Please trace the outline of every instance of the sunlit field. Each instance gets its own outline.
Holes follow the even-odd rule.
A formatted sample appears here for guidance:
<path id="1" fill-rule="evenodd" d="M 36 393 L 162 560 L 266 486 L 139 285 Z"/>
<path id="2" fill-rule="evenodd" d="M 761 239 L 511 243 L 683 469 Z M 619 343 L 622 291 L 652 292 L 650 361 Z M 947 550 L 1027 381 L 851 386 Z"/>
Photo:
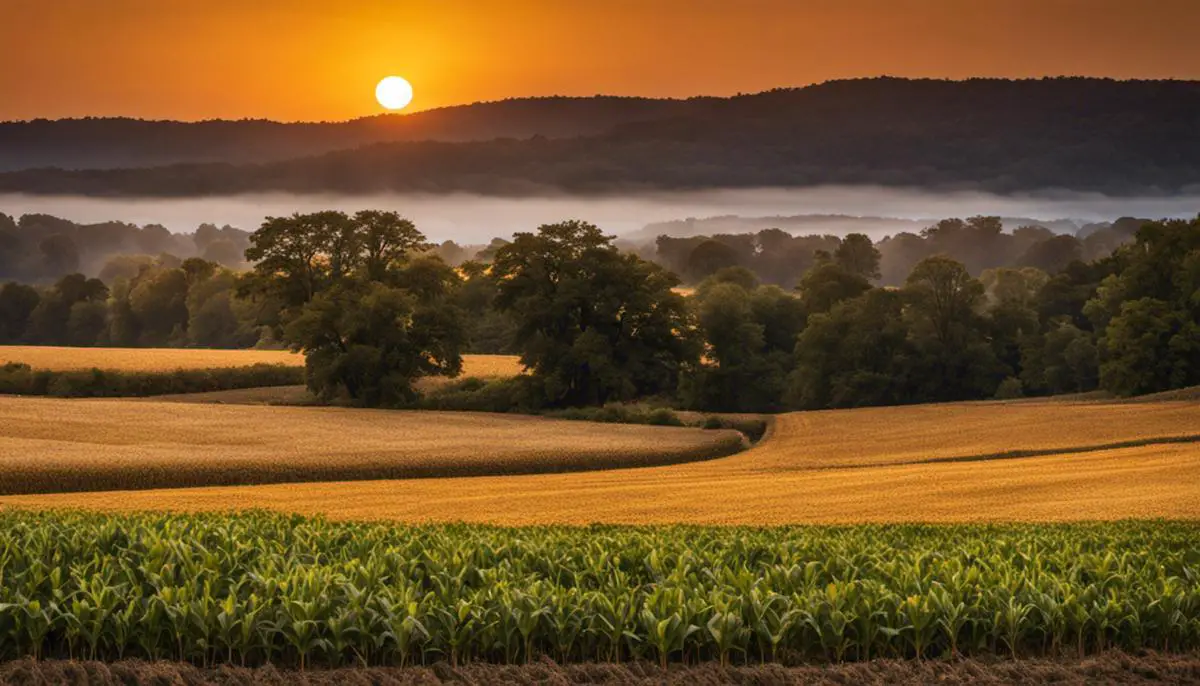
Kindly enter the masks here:
<path id="1" fill-rule="evenodd" d="M 524 473 L 654 465 L 717 457 L 743 449 L 741 433 L 685 428 L 602 424 L 513 415 L 278 407 L 250 407 L 115 400 L 79 400 L 0 398 L 0 493 L 104 490 L 155 487 Z"/>
<path id="2" fill-rule="evenodd" d="M 27 364 L 36 370 L 64 371 L 96 368 L 104 370 L 145 372 L 238 367 L 262 364 L 304 365 L 304 356 L 285 350 L 262 350 L 250 349 L 232 350 L 177 348 L 104 348 L 37 346 L 0 346 L 0 365 L 11 362 Z M 464 355 L 463 378 L 472 376 L 482 378 L 511 376 L 522 372 L 517 356 L 497 355 Z"/>
<path id="3" fill-rule="evenodd" d="M 410 522 L 465 521 L 502 524 L 677 523 L 768 525 L 793 523 L 1051 521 L 1154 517 L 1200 519 L 1200 406 L 1193 402 L 1121 403 L 1045 401 L 1016 403 L 971 403 L 787 414 L 776 417 L 773 429 L 755 448 L 721 459 L 659 467 L 560 474 L 360 481 L 12 496 L 1 502 L 21 506 L 97 508 L 107 510 L 218 510 L 260 508 L 349 519 L 386 519 Z M 164 468 L 181 459 L 193 470 L 214 470 L 236 479 L 236 464 L 286 464 L 278 469 L 326 468 L 337 461 L 295 449 L 281 452 L 271 440 L 326 444 L 324 455 L 339 455 L 339 442 L 365 464 L 375 464 L 358 441 L 372 441 L 369 427 L 383 421 L 376 440 L 437 441 L 458 433 L 463 449 L 435 459 L 444 471 L 460 458 L 466 470 L 494 460 L 515 460 L 529 467 L 545 457 L 567 459 L 548 446 L 568 446 L 586 453 L 628 431 L 640 461 L 680 461 L 652 454 L 680 448 L 668 439 L 687 436 L 685 451 L 698 450 L 687 432 L 581 423 L 541 442 L 532 432 L 556 425 L 540 420 L 513 420 L 512 431 L 469 442 L 468 426 L 487 433 L 483 419 L 443 420 L 436 415 L 402 415 L 283 407 L 290 413 L 258 417 L 245 408 L 213 408 L 198 405 L 156 406 L 152 415 L 138 402 L 19 401 L 4 403 L 10 468 L 66 479 L 81 468 L 101 471 L 114 459 L 94 460 L 95 444 L 60 440 L 75 415 L 91 416 L 93 423 L 74 426 L 79 438 L 109 436 L 108 455 L 141 455 Z M 208 447 L 171 458 L 172 450 L 158 444 L 170 433 L 153 428 L 168 417 L 181 428 L 197 423 L 195 440 Z M 242 429 L 222 440 L 212 413 L 220 409 Z M 127 488 L 143 487 L 131 468 Z M 121 482 L 110 471 L 105 484 Z M 127 457 L 126 468 L 137 464 L 138 457 Z"/>

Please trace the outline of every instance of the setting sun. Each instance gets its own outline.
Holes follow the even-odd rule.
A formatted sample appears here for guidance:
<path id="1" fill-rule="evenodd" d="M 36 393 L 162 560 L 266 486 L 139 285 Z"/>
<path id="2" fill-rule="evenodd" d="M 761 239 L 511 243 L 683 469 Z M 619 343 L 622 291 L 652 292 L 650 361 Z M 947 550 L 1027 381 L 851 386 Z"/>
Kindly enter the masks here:
<path id="1" fill-rule="evenodd" d="M 405 108 L 413 99 L 413 90 L 411 84 L 404 78 L 397 76 L 388 76 L 380 81 L 376 88 L 375 94 L 378 101 L 384 108 L 391 110 L 399 110 Z"/>

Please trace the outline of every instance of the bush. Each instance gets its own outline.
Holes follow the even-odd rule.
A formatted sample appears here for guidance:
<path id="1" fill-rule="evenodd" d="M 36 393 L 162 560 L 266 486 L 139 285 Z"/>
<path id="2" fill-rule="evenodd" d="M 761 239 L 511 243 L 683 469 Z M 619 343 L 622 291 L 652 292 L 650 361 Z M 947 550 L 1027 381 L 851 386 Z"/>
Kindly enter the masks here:
<path id="1" fill-rule="evenodd" d="M 488 381 L 471 376 L 442 387 L 415 401 L 412 405 L 412 409 L 492 412 L 497 413 L 520 412 L 534 412 L 536 409 L 531 399 L 534 395 L 530 392 L 528 379 L 520 377 Z"/>
<path id="2" fill-rule="evenodd" d="M 995 393 L 994 398 L 998 400 L 1018 399 L 1024 397 L 1023 384 L 1019 379 L 1010 376 L 1004 379 L 999 385 Z"/>
<path id="3" fill-rule="evenodd" d="M 631 405 L 609 404 L 601 407 L 585 407 L 565 409 L 544 413 L 548 416 L 561 419 L 610 423 L 640 424 L 666 426 L 683 426 L 684 424 L 673 411 L 667 408 L 646 409 Z"/>
<path id="4" fill-rule="evenodd" d="M 139 397 L 219 391 L 268 386 L 298 385 L 304 383 L 304 368 L 284 365 L 258 364 L 249 366 L 203 369 L 188 369 L 163 372 L 135 372 L 94 369 L 88 370 L 34 370 L 25 364 L 9 363 L 0 368 L 0 394 L 63 397 Z"/>

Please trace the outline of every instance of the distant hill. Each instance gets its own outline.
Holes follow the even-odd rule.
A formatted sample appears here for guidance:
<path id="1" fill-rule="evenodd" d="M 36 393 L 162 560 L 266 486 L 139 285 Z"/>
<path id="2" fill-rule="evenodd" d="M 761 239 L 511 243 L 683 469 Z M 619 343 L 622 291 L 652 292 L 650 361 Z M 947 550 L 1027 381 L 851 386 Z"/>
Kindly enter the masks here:
<path id="1" fill-rule="evenodd" d="M 385 114 L 342 122 L 285 123 L 263 120 L 218 120 L 195 122 L 155 121 L 124 118 L 97 118 L 0 122 L 0 172 L 45 167 L 72 169 L 126 168 L 204 162 L 243 163 L 276 161 L 308 156 L 375 143 L 430 140 L 447 141 L 479 141 L 500 138 L 559 137 L 601 133 L 619 124 L 674 116 L 700 104 L 703 98 L 689 101 L 599 96 L 584 98 L 552 97 L 515 99 L 435 109 L 411 114 Z"/>
<path id="2" fill-rule="evenodd" d="M 34 170 L 0 175 L 0 191 L 168 196 L 270 191 L 367 193 L 383 191 L 464 192 L 519 194 L 552 192 L 603 193 L 656 190 L 859 184 L 1012 192 L 1053 188 L 1121 194 L 1171 192 L 1200 187 L 1200 81 L 1119 81 L 1081 78 L 949 81 L 881 78 L 831 82 L 815 86 L 721 99 L 654 101 L 602 98 L 543 102 L 544 110 L 525 101 L 512 101 L 513 117 L 503 125 L 508 132 L 554 132 L 525 140 L 419 141 L 380 143 L 298 159 L 251 164 L 188 164 L 146 170 L 92 171 Z M 479 138 L 486 126 L 500 127 L 489 113 L 494 105 L 477 105 L 472 116 L 447 109 L 440 116 L 474 121 L 454 129 L 463 138 Z M 523 119 L 526 106 L 543 118 Z"/>

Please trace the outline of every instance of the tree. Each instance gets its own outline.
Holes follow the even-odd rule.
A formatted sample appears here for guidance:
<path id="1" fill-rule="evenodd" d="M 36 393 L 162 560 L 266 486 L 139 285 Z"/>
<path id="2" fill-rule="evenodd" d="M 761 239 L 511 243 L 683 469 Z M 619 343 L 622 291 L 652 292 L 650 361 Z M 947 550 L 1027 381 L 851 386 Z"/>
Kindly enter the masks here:
<path id="1" fill-rule="evenodd" d="M 909 276 L 903 291 L 908 304 L 905 314 L 909 324 L 909 337 L 918 352 L 920 389 L 917 400 L 955 400 L 992 396 L 1003 375 L 987 336 L 988 323 L 980 314 L 984 292 L 984 286 L 969 274 L 963 264 L 946 256 L 936 255 L 920 261 Z"/>
<path id="2" fill-rule="evenodd" d="M 800 293 L 800 298 L 806 310 L 810 315 L 830 311 L 837 303 L 857 297 L 871 288 L 869 281 L 862 275 L 849 271 L 838 262 L 828 259 L 821 261 L 814 267 L 805 273 L 797 289 Z"/>
<path id="3" fill-rule="evenodd" d="M 694 282 L 698 282 L 722 269 L 739 265 L 740 261 L 737 251 L 723 242 L 711 239 L 703 242 L 696 246 L 688 256 L 684 269 L 686 276 Z"/>
<path id="4" fill-rule="evenodd" d="M 30 321 L 30 316 L 39 304 L 40 296 L 37 290 L 30 286 L 9 282 L 0 287 L 0 344 L 10 344 L 17 343 L 23 340 Z"/>
<path id="5" fill-rule="evenodd" d="M 66 328 L 66 341 L 69 345 L 82 347 L 99 345 L 105 343 L 105 336 L 108 325 L 108 305 L 103 301 L 90 301 L 84 300 L 74 303 L 69 309 Z"/>
<path id="6" fill-rule="evenodd" d="M 1083 255 L 1083 245 L 1076 237 L 1068 235 L 1060 235 L 1032 244 L 1017 261 L 1017 266 L 1032 267 L 1051 274 L 1057 273 L 1073 262 L 1080 260 Z"/>
<path id="7" fill-rule="evenodd" d="M 804 325 L 803 306 L 797 298 L 774 286 L 756 286 L 753 282 L 747 283 L 739 267 L 719 272 L 700 285 L 692 301 L 699 332 L 707 342 L 704 362 L 687 373 L 681 385 L 684 403 L 691 408 L 713 411 L 757 412 L 781 409 L 786 380 L 792 366 L 792 353 L 797 335 Z"/>
<path id="8" fill-rule="evenodd" d="M 1096 389 L 1099 370 L 1098 350 L 1090 333 L 1082 330 L 1067 320 L 1053 325 L 1045 334 L 1026 338 L 1022 344 L 1021 379 L 1025 388 L 1036 392 L 1053 394 L 1082 392 Z"/>
<path id="9" fill-rule="evenodd" d="M 343 393 L 358 403 L 367 406 L 397 405 L 413 400 L 417 395 L 413 385 L 416 379 L 433 375 L 456 376 L 461 370 L 462 362 L 460 346 L 464 338 L 457 311 L 435 298 L 419 298 L 410 291 L 373 281 L 342 283 L 319 293 L 286 327 L 285 339 L 295 349 L 305 352 L 308 387 L 324 399 L 330 400 Z"/>
<path id="10" fill-rule="evenodd" d="M 146 347 L 178 346 L 186 343 L 186 329 L 188 321 L 187 299 L 189 284 L 187 272 L 180 268 L 156 270 L 142 274 L 129 293 L 130 312 L 137 322 L 139 331 L 138 344 Z"/>
<path id="11" fill-rule="evenodd" d="M 620 252 L 596 226 L 579 220 L 540 226 L 537 233 L 517 233 L 512 243 L 498 249 L 492 268 L 498 284 L 497 308 L 512 315 L 517 324 L 515 340 L 536 392 L 535 402 L 561 407 L 595 404 L 675 391 L 681 370 L 697 363 L 699 350 L 692 334 L 693 326 L 682 296 L 672 291 L 679 279 L 659 266 Z"/>
<path id="12" fill-rule="evenodd" d="M 80 254 L 75 242 L 71 237 L 63 234 L 55 234 L 44 239 L 39 245 L 39 249 L 41 256 L 41 271 L 46 274 L 59 275 L 77 272 L 80 266 Z"/>
<path id="13" fill-rule="evenodd" d="M 1108 324 L 1104 340 L 1107 357 L 1100 367 L 1100 380 L 1103 387 L 1119 395 L 1135 395 L 1200 383 L 1200 326 L 1194 321 L 1188 321 L 1182 312 L 1172 309 L 1167 302 L 1150 298 L 1122 302 L 1120 314 Z"/>
<path id="14" fill-rule="evenodd" d="M 70 327 L 72 308 L 78 303 L 102 303 L 108 296 L 108 288 L 98 279 L 90 279 L 81 274 L 76 273 L 62 277 L 55 285 L 43 294 L 30 316 L 25 338 L 31 343 L 55 345 L 67 345 L 72 343 L 72 335 Z M 95 339 L 85 344 L 95 344 Z"/>
<path id="15" fill-rule="evenodd" d="M 868 236 L 858 233 L 849 233 L 845 237 L 833 254 L 834 261 L 846 271 L 868 280 L 878 280 L 880 276 L 880 266 L 881 254 Z"/>
<path id="16" fill-rule="evenodd" d="M 903 317 L 904 297 L 894 290 L 872 289 L 855 298 L 839 302 L 828 312 L 811 316 L 795 347 L 795 370 L 790 377 L 787 399 L 792 406 L 808 409 L 893 404 L 913 401 L 909 371 L 914 352 Z"/>
<path id="17" fill-rule="evenodd" d="M 995 353 L 1009 375 L 1018 375 L 1021 368 L 1023 351 L 1027 340 L 1038 336 L 1042 330 L 1036 306 L 1037 295 L 1048 279 L 1047 275 L 1039 270 L 1027 267 L 1022 269 L 1003 268 L 986 270 L 981 276 L 980 281 L 984 287 L 986 307 L 991 323 L 990 335 Z"/>
<path id="18" fill-rule="evenodd" d="M 412 253 L 429 248 L 423 235 L 418 231 L 413 223 L 394 212 L 363 210 L 354 215 L 354 223 L 361 234 L 361 243 L 367 279 L 382 282 L 386 277 L 388 270 L 402 261 Z"/>
<path id="19" fill-rule="evenodd" d="M 1122 246 L 1109 261 L 1116 267 L 1103 280 L 1083 309 L 1095 326 L 1100 344 L 1100 383 L 1106 389 L 1121 395 L 1159 391 L 1200 383 L 1200 298 L 1196 295 L 1200 282 L 1200 218 L 1189 221 L 1143 222 L 1137 230 L 1134 243 Z"/>
<path id="20" fill-rule="evenodd" d="M 188 312 L 187 337 L 189 345 L 210 348 L 238 348 L 254 346 L 259 336 L 249 302 L 236 298 L 237 277 L 231 271 L 219 270 L 208 277 L 189 285 L 186 303 Z"/>
<path id="21" fill-rule="evenodd" d="M 437 257 L 413 257 L 429 247 L 411 222 L 392 212 L 361 211 L 351 218 L 340 212 L 321 212 L 269 219 L 251 236 L 246 258 L 257 262 L 247 282 L 239 289 L 258 301 L 278 304 L 260 309 L 263 323 L 272 325 L 286 344 L 305 355 L 308 386 L 326 400 L 343 395 L 364 405 L 396 405 L 415 398 L 414 381 L 425 375 L 457 376 L 461 369 L 461 349 L 466 337 L 461 312 L 453 298 L 460 278 Z"/>

